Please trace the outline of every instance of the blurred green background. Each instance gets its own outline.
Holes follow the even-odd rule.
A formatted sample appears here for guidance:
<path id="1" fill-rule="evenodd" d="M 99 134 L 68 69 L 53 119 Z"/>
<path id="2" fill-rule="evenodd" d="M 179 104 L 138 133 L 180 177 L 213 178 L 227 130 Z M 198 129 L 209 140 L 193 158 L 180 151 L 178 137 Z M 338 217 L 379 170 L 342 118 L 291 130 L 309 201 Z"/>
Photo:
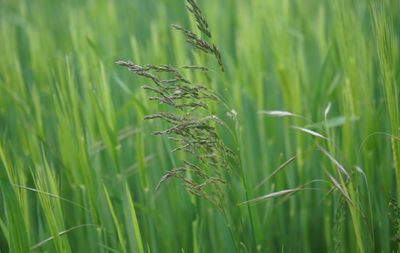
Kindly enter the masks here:
<path id="1" fill-rule="evenodd" d="M 214 88 L 238 114 L 241 131 L 241 157 L 247 179 L 249 195 L 253 198 L 301 185 L 314 179 L 328 179 L 324 168 L 335 174 L 335 167 L 325 155 L 316 149 L 317 143 L 325 147 L 351 174 L 352 198 L 360 212 L 351 208 L 337 190 L 328 193 L 329 185 L 320 184 L 327 191 L 304 191 L 285 199 L 271 199 L 252 205 L 254 220 L 252 235 L 245 207 L 234 205 L 228 207 L 233 224 L 246 224 L 234 230 L 233 243 L 221 213 L 206 200 L 196 199 L 197 205 L 177 180 L 171 180 L 155 193 L 154 188 L 165 172 L 177 166 L 179 155 L 171 155 L 172 144 L 164 137 L 152 136 L 150 132 L 166 128 L 159 121 L 143 121 L 144 116 L 160 109 L 155 103 L 149 103 L 140 86 L 149 82 L 114 64 L 118 60 L 130 60 L 138 64 L 169 64 L 179 66 L 199 63 L 199 55 L 191 50 L 180 33 L 172 30 L 170 23 L 190 27 L 190 17 L 186 13 L 184 0 L 90 0 L 86 1 L 18 0 L 0 0 L 0 213 L 0 252 L 105 252 L 232 252 L 236 249 L 243 252 L 388 252 L 397 250 L 400 239 L 398 222 L 400 211 L 396 200 L 400 189 L 399 66 L 400 2 L 396 0 L 334 0 L 198 0 L 223 58 L 226 71 L 222 75 L 213 60 L 206 61 L 211 71 L 208 86 Z M 283 110 L 304 116 L 317 124 L 299 118 L 275 118 L 260 114 L 259 110 Z M 316 125 L 323 127 L 328 142 L 292 128 L 292 124 L 318 131 Z M 298 158 L 256 190 L 256 185 L 296 153 Z M 324 123 L 324 112 L 330 102 L 332 106 Z M 215 113 L 223 118 L 227 113 L 219 108 Z M 234 192 L 240 200 L 245 201 L 243 192 Z M 360 166 L 362 173 L 353 166 Z"/>

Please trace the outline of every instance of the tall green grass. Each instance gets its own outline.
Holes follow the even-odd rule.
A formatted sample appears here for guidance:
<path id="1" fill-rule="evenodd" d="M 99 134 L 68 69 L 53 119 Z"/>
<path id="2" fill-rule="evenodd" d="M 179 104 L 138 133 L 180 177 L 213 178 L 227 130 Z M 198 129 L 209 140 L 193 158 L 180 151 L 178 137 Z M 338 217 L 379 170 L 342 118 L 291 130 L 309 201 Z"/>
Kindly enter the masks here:
<path id="1" fill-rule="evenodd" d="M 395 0 L 320 1 L 316 0 L 217 0 L 197 0 L 210 26 L 213 41 L 221 52 L 225 73 L 221 72 L 216 61 L 190 49 L 181 33 L 170 28 L 172 23 L 195 29 L 195 22 L 185 10 L 183 0 L 153 1 L 72 0 L 66 1 L 1 0 L 0 8 L 0 252 L 7 252 L 274 252 L 390 252 L 399 250 L 400 145 L 399 72 L 400 3 Z M 219 131 L 222 141 L 240 157 L 243 173 L 233 171 L 226 192 L 228 200 L 224 213 L 208 201 L 189 194 L 178 180 L 167 180 L 158 191 L 153 190 L 165 173 L 178 166 L 185 155 L 171 152 L 177 146 L 165 137 L 151 136 L 152 132 L 168 127 L 160 121 L 143 121 L 144 116 L 167 108 L 150 102 L 140 86 L 149 84 L 147 80 L 136 76 L 113 63 L 121 59 L 132 60 L 135 64 L 206 65 L 210 70 L 208 75 L 190 71 L 186 72 L 188 78 L 212 88 L 230 108 L 238 112 L 238 125 L 229 120 L 226 107 L 212 105 L 212 112 L 236 130 L 237 140 L 227 131 Z"/>

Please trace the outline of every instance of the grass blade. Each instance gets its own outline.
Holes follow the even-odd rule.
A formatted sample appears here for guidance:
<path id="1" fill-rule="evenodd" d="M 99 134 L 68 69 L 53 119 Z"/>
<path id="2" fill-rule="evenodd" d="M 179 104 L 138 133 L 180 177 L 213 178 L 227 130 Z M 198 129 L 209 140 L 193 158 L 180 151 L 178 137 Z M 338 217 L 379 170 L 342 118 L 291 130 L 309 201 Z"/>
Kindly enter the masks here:
<path id="1" fill-rule="evenodd" d="M 139 250 L 140 253 L 144 253 L 144 249 L 142 239 L 138 221 L 137 218 L 133 201 L 127 184 L 125 181 L 125 188 L 129 203 L 129 207 L 131 215 L 131 221 L 134 228 L 135 234 L 136 239 Z"/>

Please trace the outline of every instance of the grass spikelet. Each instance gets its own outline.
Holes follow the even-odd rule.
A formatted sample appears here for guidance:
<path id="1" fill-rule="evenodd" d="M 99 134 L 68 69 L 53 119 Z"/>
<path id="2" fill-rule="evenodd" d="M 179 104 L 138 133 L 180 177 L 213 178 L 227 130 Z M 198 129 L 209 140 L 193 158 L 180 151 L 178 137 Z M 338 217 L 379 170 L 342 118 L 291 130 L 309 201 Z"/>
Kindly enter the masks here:
<path id="1" fill-rule="evenodd" d="M 327 117 L 330 111 L 332 103 L 329 102 L 327 107 L 325 108 L 324 115 L 325 123 L 327 121 Z"/>
<path id="2" fill-rule="evenodd" d="M 333 157 L 329 152 L 322 147 L 318 145 L 318 148 L 322 151 L 324 155 L 328 157 L 334 164 L 337 168 L 339 168 L 342 173 L 344 173 L 347 177 L 351 177 L 350 176 L 346 169 L 334 158 Z"/>
<path id="3" fill-rule="evenodd" d="M 202 32 L 208 37 L 211 38 L 211 34 L 209 30 L 208 29 L 208 24 L 204 16 L 202 15 L 201 10 L 197 4 L 195 0 L 187 0 L 188 5 L 187 3 L 186 7 L 189 12 L 191 12 L 195 19 L 197 24 L 198 29 Z"/>
<path id="4" fill-rule="evenodd" d="M 222 72 L 224 72 L 224 69 L 221 54 L 216 45 L 215 44 L 202 39 L 201 37 L 193 32 L 186 29 L 181 26 L 173 24 L 172 27 L 176 30 L 180 31 L 184 34 L 186 38 L 186 42 L 194 48 L 213 55 L 216 59 L 219 65 Z M 194 18 L 196 22 L 197 28 L 211 40 L 211 33 L 208 28 L 208 24 L 200 9 L 195 0 L 187 0 L 188 5 L 187 3 L 186 7 L 190 14 L 191 13 Z"/>
<path id="5" fill-rule="evenodd" d="M 261 110 L 257 113 L 271 116 L 280 117 L 301 117 L 300 115 L 294 114 L 290 112 L 284 111 L 274 110 L 270 111 L 266 110 Z"/>
<path id="6" fill-rule="evenodd" d="M 336 180 L 328 171 L 324 170 L 335 187 L 335 188 L 339 190 L 339 191 L 346 200 L 349 203 L 355 208 L 357 208 L 353 201 L 350 198 L 345 192 L 340 185 Z"/>
<path id="7" fill-rule="evenodd" d="M 264 184 L 272 177 L 276 174 L 282 169 L 288 165 L 293 161 L 296 159 L 297 155 L 295 156 L 294 156 L 290 158 L 282 164 L 269 175 L 269 176 L 264 179 L 257 185 L 255 189 L 257 190 L 258 189 Z"/>
<path id="8" fill-rule="evenodd" d="M 306 133 L 317 137 L 323 139 L 327 139 L 326 137 L 316 132 L 309 129 L 296 126 L 290 126 L 293 128 L 301 131 Z"/>
<path id="9" fill-rule="evenodd" d="M 308 190 L 317 191 L 321 191 L 324 189 L 318 188 L 307 188 L 306 186 L 313 183 L 318 182 L 326 182 L 323 180 L 316 179 L 306 183 L 296 188 L 288 189 L 275 192 L 265 195 L 258 197 L 238 204 L 240 205 L 244 205 L 249 204 L 276 197 L 289 195 L 295 193 L 299 191 Z"/>

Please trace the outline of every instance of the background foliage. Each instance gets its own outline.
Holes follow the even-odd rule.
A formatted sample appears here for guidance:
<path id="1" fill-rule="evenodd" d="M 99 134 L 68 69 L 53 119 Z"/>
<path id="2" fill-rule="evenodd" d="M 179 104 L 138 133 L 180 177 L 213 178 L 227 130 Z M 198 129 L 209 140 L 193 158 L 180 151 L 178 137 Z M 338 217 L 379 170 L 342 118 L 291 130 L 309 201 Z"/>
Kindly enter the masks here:
<path id="1" fill-rule="evenodd" d="M 237 244 L 240 251 L 281 252 L 389 252 L 397 249 L 400 238 L 398 223 L 400 209 L 397 204 L 400 186 L 399 67 L 400 2 L 395 0 L 322 1 L 318 0 L 198 0 L 224 60 L 225 74 L 221 74 L 215 61 L 202 58 L 185 44 L 182 34 L 169 28 L 171 24 L 191 25 L 182 0 L 116 1 L 112 0 L 62 1 L 40 0 L 0 0 L 0 252 L 8 252 L 130 252 L 232 252 Z M 210 77 L 192 76 L 217 91 L 237 113 L 240 130 L 240 155 L 245 173 L 248 189 L 233 185 L 231 194 L 245 202 L 245 190 L 251 199 L 281 190 L 295 188 L 315 179 L 330 180 L 324 169 L 336 176 L 333 162 L 316 147 L 319 142 L 350 172 L 353 182 L 347 182 L 352 199 L 362 215 L 348 204 L 338 191 L 325 184 L 316 185 L 326 191 L 301 191 L 292 196 L 269 199 L 251 205 L 254 220 L 252 227 L 245 206 L 229 205 L 228 209 L 234 233 L 232 240 L 222 214 L 208 201 L 191 197 L 177 180 L 171 180 L 156 192 L 154 188 L 166 171 L 175 167 L 183 154 L 174 155 L 169 151 L 175 147 L 164 137 L 152 136 L 150 132 L 166 128 L 160 121 L 143 121 L 144 116 L 161 107 L 147 101 L 145 92 L 139 87 L 147 82 L 113 63 L 119 59 L 131 60 L 138 64 L 169 64 L 179 66 L 204 62 L 211 68 Z M 301 115 L 322 126 L 329 142 L 290 127 L 294 125 L 317 131 L 316 125 L 300 118 L 265 116 L 259 110 L 281 110 Z M 255 187 L 294 154 L 299 156 L 260 187 Z M 226 118 L 226 109 L 216 108 L 218 117 Z M 220 133 L 230 147 L 237 149 L 225 133 Z M 331 108 L 325 121 L 325 110 L 330 102 Z"/>

